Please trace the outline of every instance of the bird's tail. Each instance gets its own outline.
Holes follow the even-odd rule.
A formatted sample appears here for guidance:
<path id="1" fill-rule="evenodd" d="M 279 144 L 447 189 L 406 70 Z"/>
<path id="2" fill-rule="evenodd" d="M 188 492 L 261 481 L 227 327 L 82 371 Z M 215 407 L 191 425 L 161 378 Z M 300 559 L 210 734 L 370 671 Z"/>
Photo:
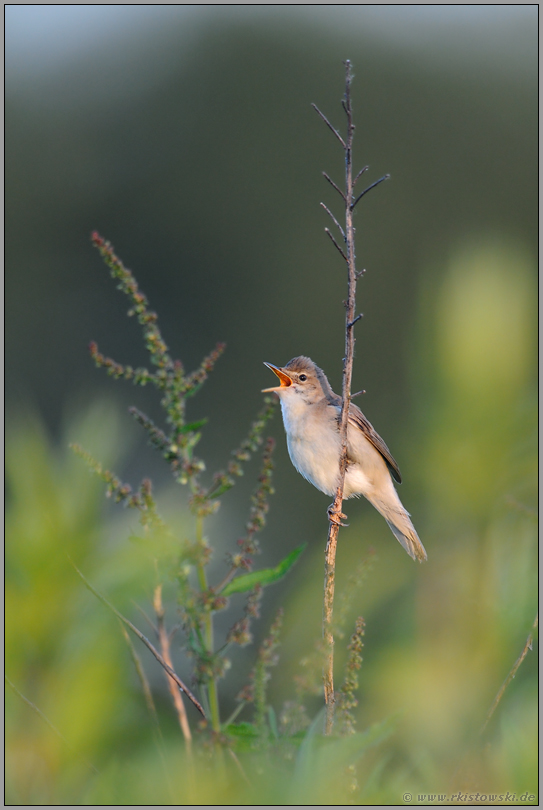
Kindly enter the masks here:
<path id="1" fill-rule="evenodd" d="M 408 513 L 403 506 L 394 489 L 397 503 L 391 504 L 380 500 L 376 500 L 368 498 L 372 504 L 384 517 L 394 535 L 407 552 L 413 559 L 422 562 L 427 560 L 427 554 L 421 542 L 410 518 Z"/>

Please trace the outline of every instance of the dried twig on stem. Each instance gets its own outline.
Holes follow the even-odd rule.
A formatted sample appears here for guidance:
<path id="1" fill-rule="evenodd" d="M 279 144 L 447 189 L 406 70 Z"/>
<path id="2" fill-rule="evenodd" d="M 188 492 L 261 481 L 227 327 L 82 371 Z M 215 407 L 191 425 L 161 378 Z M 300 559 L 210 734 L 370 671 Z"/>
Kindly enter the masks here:
<path id="1" fill-rule="evenodd" d="M 499 690 L 488 713 L 484 724 L 481 730 L 481 735 L 484 733 L 491 719 L 509 684 L 515 676 L 520 666 L 527 655 L 529 650 L 532 650 L 533 637 L 538 628 L 538 613 L 537 613 L 533 624 L 523 649 L 520 655 L 513 666 Z"/>
<path id="2" fill-rule="evenodd" d="M 335 698 L 333 676 L 334 649 L 333 626 L 333 608 L 335 581 L 335 563 L 337 540 L 339 532 L 345 473 L 347 464 L 347 427 L 351 396 L 351 389 L 355 339 L 354 334 L 354 326 L 361 316 L 355 316 L 356 283 L 359 276 L 356 270 L 353 216 L 354 208 L 363 195 L 389 176 L 387 175 L 369 186 L 355 200 L 354 195 L 354 185 L 366 168 L 362 169 L 353 180 L 352 150 L 354 131 L 351 100 L 351 64 L 348 59 L 345 63 L 345 95 L 342 103 L 347 119 L 347 133 L 344 140 L 324 115 L 313 105 L 319 114 L 341 142 L 345 155 L 345 189 L 344 193 L 324 172 L 325 177 L 345 201 L 345 226 L 344 231 L 330 213 L 332 219 L 339 229 L 345 244 L 345 251 L 340 247 L 327 229 L 327 233 L 347 263 L 348 275 L 348 296 L 345 305 L 346 310 L 345 351 L 342 386 L 342 406 L 340 418 L 340 432 L 342 447 L 339 468 L 339 484 L 333 504 L 329 511 L 330 521 L 325 557 L 325 572 L 323 618 L 323 635 L 325 647 L 325 660 L 323 677 L 326 706 L 325 734 L 331 734 L 333 726 Z"/>
<path id="3" fill-rule="evenodd" d="M 153 605 L 157 619 L 157 628 L 162 656 L 169 667 L 173 670 L 173 665 L 170 653 L 170 642 L 168 634 L 165 627 L 164 618 L 164 609 L 162 603 L 162 585 L 160 584 L 155 588 L 153 600 Z M 187 752 L 191 752 L 192 737 L 183 700 L 182 695 L 178 688 L 176 683 L 168 673 L 167 676 L 168 687 L 177 713 L 179 722 L 185 741 Z"/>
<path id="4" fill-rule="evenodd" d="M 152 718 L 157 728 L 159 728 L 158 718 L 149 682 L 144 671 L 141 660 L 136 651 L 129 635 L 123 623 L 119 620 L 120 628 L 127 645 L 139 679 L 141 684 L 146 704 Z"/>

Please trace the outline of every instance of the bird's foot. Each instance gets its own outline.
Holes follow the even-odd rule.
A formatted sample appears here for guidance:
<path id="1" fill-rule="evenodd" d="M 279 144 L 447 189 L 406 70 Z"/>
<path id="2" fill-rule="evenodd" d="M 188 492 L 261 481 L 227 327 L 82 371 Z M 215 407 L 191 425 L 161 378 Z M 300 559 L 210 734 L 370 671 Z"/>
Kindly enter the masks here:
<path id="1" fill-rule="evenodd" d="M 347 516 L 343 512 L 334 510 L 334 504 L 332 503 L 327 510 L 328 517 L 330 522 L 341 527 L 346 527 L 349 525 L 341 521 L 346 520 Z"/>

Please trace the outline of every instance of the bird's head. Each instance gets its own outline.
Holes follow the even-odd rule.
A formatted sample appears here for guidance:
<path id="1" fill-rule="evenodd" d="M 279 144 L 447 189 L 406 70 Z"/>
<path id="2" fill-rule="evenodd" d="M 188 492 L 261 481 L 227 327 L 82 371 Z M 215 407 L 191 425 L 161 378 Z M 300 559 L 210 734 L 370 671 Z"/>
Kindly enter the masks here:
<path id="1" fill-rule="evenodd" d="M 299 396 L 308 404 L 313 404 L 325 398 L 335 397 L 326 377 L 320 368 L 308 357 L 300 356 L 292 359 L 282 368 L 269 363 L 263 363 L 276 374 L 280 381 L 280 386 L 264 389 L 263 392 L 276 392 L 280 399 Z"/>

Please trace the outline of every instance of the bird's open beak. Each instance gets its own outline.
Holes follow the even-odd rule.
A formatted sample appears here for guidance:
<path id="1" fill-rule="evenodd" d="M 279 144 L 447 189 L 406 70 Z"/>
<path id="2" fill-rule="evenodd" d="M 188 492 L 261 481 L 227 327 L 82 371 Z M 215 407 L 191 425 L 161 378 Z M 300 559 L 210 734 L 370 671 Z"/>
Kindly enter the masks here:
<path id="1" fill-rule="evenodd" d="M 263 393 L 273 392 L 277 392 L 284 388 L 288 387 L 292 385 L 292 379 L 284 370 L 269 363 L 265 362 L 264 364 L 279 377 L 280 381 L 280 386 L 278 386 L 262 390 Z"/>

